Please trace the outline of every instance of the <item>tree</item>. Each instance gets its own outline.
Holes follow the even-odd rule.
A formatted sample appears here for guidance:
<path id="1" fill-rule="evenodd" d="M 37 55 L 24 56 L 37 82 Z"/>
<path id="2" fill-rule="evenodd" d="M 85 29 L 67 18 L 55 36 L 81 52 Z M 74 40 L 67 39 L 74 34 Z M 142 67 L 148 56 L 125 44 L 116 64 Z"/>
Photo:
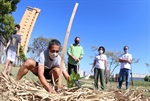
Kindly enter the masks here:
<path id="1" fill-rule="evenodd" d="M 145 76 L 144 81 L 150 82 L 150 76 L 146 75 L 148 76 Z"/>
<path id="2" fill-rule="evenodd" d="M 12 33 L 14 29 L 15 23 L 14 24 L 14 19 L 11 14 L 11 13 L 15 11 L 17 7 L 16 5 L 21 1 L 19 0 L 0 0 L 0 35 L 4 37 L 7 42 L 8 42 L 9 39 L 11 34 L 12 34 Z M 5 45 L 7 44 L 5 43 L 1 42 Z"/>
<path id="3" fill-rule="evenodd" d="M 29 46 L 27 51 L 30 55 L 30 58 L 34 60 L 38 59 L 37 58 L 43 50 L 45 50 L 48 46 L 48 44 L 51 39 L 52 38 L 45 38 L 41 36 L 37 37 L 39 38 L 34 38 L 33 43 L 30 45 Z"/>
<path id="4" fill-rule="evenodd" d="M 23 50 L 23 46 L 20 47 L 20 53 L 19 51 L 20 54 L 20 58 L 24 61 L 28 59 L 26 58 L 24 53 Z"/>
<path id="5" fill-rule="evenodd" d="M 149 70 L 150 64 L 149 63 L 145 63 L 145 64 L 147 67 L 150 75 L 150 68 Z"/>
<path id="6" fill-rule="evenodd" d="M 5 14 L 2 22 L 0 22 L 0 33 L 2 37 L 6 40 L 6 43 L 3 43 L 5 46 L 9 40 L 10 37 L 14 30 L 14 25 L 15 27 L 14 22 L 14 20 L 11 15 L 6 14 L 6 16 Z"/>

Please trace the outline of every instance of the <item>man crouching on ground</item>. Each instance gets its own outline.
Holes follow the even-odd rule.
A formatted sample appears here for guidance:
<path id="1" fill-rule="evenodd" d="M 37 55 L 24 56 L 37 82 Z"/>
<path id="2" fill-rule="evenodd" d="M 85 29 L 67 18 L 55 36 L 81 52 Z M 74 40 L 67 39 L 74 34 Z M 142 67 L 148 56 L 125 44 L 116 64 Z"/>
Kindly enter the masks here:
<path id="1" fill-rule="evenodd" d="M 49 84 L 46 79 L 48 79 L 52 80 L 52 76 L 53 74 L 54 81 L 58 80 L 60 74 L 59 74 L 61 58 L 59 55 L 60 47 L 61 49 L 61 44 L 58 40 L 54 39 L 52 39 L 49 43 L 48 48 L 44 51 L 40 53 L 40 56 L 38 62 L 35 61 L 31 59 L 26 60 L 24 64 L 21 67 L 18 72 L 16 79 L 19 80 L 25 75 L 27 74 L 29 70 L 34 74 L 38 76 L 39 79 L 43 85 L 46 90 L 51 93 L 56 93 L 56 91 L 52 89 L 52 88 Z M 64 64 L 62 72 L 66 80 L 69 82 L 69 76 L 67 72 L 66 71 L 65 66 Z"/>

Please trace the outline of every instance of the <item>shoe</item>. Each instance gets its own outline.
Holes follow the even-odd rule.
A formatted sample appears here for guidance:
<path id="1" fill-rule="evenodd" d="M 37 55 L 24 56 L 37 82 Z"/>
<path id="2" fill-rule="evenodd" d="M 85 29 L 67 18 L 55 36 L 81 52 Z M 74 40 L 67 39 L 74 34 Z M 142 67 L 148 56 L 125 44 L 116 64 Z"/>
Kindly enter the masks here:
<path id="1" fill-rule="evenodd" d="M 117 86 L 118 90 L 121 91 L 122 90 L 121 87 Z"/>

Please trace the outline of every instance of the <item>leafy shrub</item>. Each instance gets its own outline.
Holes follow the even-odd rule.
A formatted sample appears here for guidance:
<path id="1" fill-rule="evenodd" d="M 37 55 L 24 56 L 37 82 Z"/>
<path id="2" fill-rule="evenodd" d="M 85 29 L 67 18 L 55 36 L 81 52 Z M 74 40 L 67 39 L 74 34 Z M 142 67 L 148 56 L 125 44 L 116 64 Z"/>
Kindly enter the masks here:
<path id="1" fill-rule="evenodd" d="M 75 85 L 75 81 L 79 80 L 80 76 L 78 73 L 76 75 L 75 73 L 72 69 L 72 72 L 69 79 L 70 81 L 70 83 L 68 83 L 68 87 L 74 87 Z"/>
<path id="2" fill-rule="evenodd" d="M 150 82 L 150 76 L 145 76 L 144 81 Z"/>

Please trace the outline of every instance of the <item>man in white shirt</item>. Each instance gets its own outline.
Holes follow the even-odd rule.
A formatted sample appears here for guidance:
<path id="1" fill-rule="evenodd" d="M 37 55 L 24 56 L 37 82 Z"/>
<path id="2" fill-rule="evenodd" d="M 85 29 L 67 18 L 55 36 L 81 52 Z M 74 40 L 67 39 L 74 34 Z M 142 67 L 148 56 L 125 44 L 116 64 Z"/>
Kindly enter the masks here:
<path id="1" fill-rule="evenodd" d="M 61 44 L 58 40 L 54 39 L 50 41 L 49 44 L 48 48 L 45 51 L 41 52 L 40 57 L 37 63 L 36 61 L 35 61 L 31 59 L 26 60 L 26 61 L 21 67 L 18 72 L 16 79 L 19 80 L 30 71 L 34 74 L 38 76 L 39 80 L 40 80 L 44 87 L 47 91 L 52 93 L 56 93 L 49 84 L 46 79 L 48 79 L 52 80 L 52 74 L 54 78 L 54 81 L 58 80 L 60 73 L 59 74 L 60 66 L 61 58 L 58 53 L 59 53 L 59 52 L 61 48 Z M 69 82 L 69 75 L 66 70 L 64 65 L 62 72 L 67 81 Z"/>
<path id="2" fill-rule="evenodd" d="M 126 77 L 126 89 L 130 88 L 129 87 L 130 77 L 130 72 L 132 60 L 132 55 L 128 53 L 129 47 L 128 46 L 124 46 L 123 51 L 124 49 L 124 53 L 120 55 L 119 61 L 121 64 L 119 75 L 119 89 L 123 88 L 122 87 L 122 83 L 124 79 L 124 74 Z"/>

